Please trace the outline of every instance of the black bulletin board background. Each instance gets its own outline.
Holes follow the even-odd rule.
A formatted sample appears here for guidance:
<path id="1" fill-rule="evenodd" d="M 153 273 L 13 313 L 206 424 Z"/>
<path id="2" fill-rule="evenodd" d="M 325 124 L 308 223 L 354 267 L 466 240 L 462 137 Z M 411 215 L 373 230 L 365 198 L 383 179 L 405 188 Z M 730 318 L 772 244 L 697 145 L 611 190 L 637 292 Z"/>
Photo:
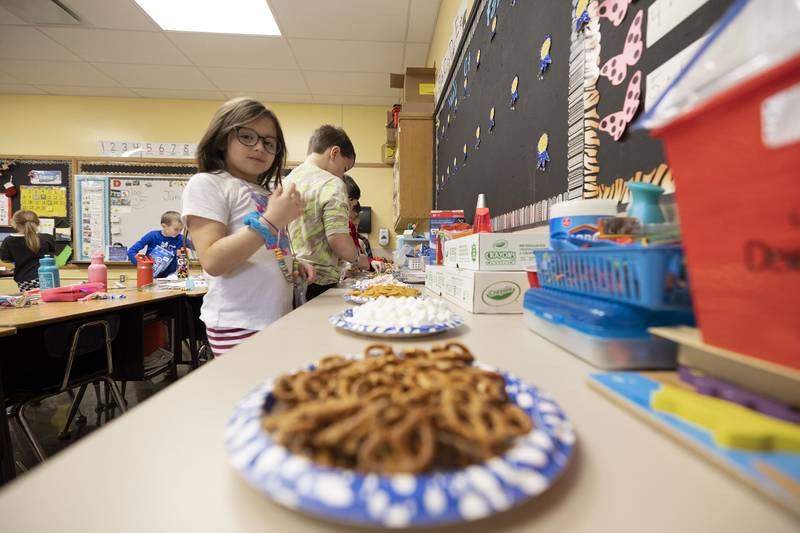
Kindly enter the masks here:
<path id="1" fill-rule="evenodd" d="M 17 195 L 12 198 L 12 214 L 21 208 L 21 187 L 31 185 L 28 173 L 32 170 L 61 170 L 62 184 L 53 187 L 65 187 L 67 202 L 66 217 L 54 217 L 55 228 L 71 228 L 72 210 L 72 160 L 44 159 L 19 159 L 0 156 L 0 162 L 16 161 L 16 165 L 8 171 L 3 172 L 0 178 L 0 186 L 8 181 L 9 176 L 13 176 L 13 181 L 17 188 Z M 70 245 L 71 241 L 56 240 L 57 253 L 61 251 L 66 244 Z M 0 232 L 9 233 L 13 232 L 10 226 L 0 226 Z"/>
<path id="2" fill-rule="evenodd" d="M 643 76 L 640 108 L 635 120 L 644 112 L 644 101 L 647 88 L 645 82 L 647 75 L 701 37 L 723 14 L 734 0 L 708 0 L 705 4 L 650 47 L 645 47 L 638 63 L 628 69 L 627 77 L 622 84 L 614 87 L 606 77 L 600 76 L 596 84 L 600 95 L 598 110 L 600 118 L 622 109 L 628 83 L 635 70 L 641 70 Z M 600 144 L 598 152 L 599 171 L 598 184 L 610 185 L 618 178 L 629 178 L 639 171 L 647 173 L 666 161 L 661 141 L 652 137 L 647 130 L 630 131 L 629 128 L 617 142 L 606 132 L 598 131 Z M 600 66 L 613 57 L 622 52 L 629 28 L 637 12 L 644 9 L 643 32 L 647 34 L 647 9 L 656 0 L 639 0 L 630 4 L 624 21 L 616 27 L 606 18 L 599 18 L 601 38 Z"/>
<path id="3" fill-rule="evenodd" d="M 461 59 L 456 65 L 448 91 L 453 87 L 458 91 L 458 106 L 448 105 L 448 92 L 443 92 L 441 106 L 437 115 L 435 173 L 439 187 L 436 208 L 441 209 L 464 209 L 469 220 L 479 193 L 485 193 L 493 215 L 503 213 L 567 192 L 567 103 L 570 39 L 571 3 L 566 0 L 517 1 L 515 6 L 509 1 L 500 1 L 496 13 L 498 22 L 496 36 L 491 41 L 491 31 L 486 22 L 486 1 L 475 0 L 481 4 L 473 23 L 474 32 Z M 539 81 L 539 51 L 547 33 L 552 35 L 551 66 Z M 537 170 L 537 143 L 542 133 L 548 133 L 550 163 L 545 171 Z M 510 109 L 512 80 L 515 74 L 519 76 L 519 99 L 514 110 Z M 467 79 L 468 96 L 464 97 L 464 60 L 467 56 L 471 59 Z M 489 109 L 495 107 L 495 129 L 489 133 Z M 475 129 L 481 127 L 480 149 L 475 150 Z M 480 66 L 476 69 L 475 54 L 479 48 L 481 52 Z M 464 164 L 463 143 L 468 145 L 468 157 Z M 452 169 L 455 157 L 457 170 Z M 446 127 L 448 114 L 451 124 Z"/>

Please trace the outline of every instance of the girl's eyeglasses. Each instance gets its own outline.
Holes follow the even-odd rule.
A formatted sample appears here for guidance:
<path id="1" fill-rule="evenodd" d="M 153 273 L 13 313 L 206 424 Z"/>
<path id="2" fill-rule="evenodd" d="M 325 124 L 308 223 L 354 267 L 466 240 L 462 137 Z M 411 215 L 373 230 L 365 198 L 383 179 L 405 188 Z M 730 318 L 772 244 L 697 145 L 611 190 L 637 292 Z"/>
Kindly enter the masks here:
<path id="1" fill-rule="evenodd" d="M 281 147 L 280 143 L 276 138 L 269 136 L 260 136 L 257 132 L 250 128 L 244 127 L 236 127 L 235 131 L 237 138 L 243 145 L 251 147 L 256 145 L 260 140 L 262 143 L 265 150 L 269 153 L 274 155 L 277 154 Z"/>

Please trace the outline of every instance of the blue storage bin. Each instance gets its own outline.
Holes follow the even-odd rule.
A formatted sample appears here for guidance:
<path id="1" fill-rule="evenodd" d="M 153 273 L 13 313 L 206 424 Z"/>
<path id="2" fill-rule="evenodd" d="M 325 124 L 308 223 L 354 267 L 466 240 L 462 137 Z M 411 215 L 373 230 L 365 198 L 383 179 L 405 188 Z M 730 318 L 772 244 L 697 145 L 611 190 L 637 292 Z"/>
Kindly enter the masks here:
<path id="1" fill-rule="evenodd" d="M 525 294 L 523 312 L 524 322 L 532 331 L 599 368 L 610 370 L 639 369 L 666 369 L 676 367 L 677 346 L 670 341 L 653 337 L 648 331 L 648 327 L 661 326 L 690 325 L 694 323 L 693 314 L 687 310 L 653 311 L 638 307 L 550 289 L 529 289 Z"/>
<path id="2" fill-rule="evenodd" d="M 627 245 L 576 249 L 535 251 L 538 268 L 538 278 L 542 287 L 551 288 L 656 310 L 690 310 L 691 302 L 682 246 L 678 245 L 644 246 L 638 245 Z"/>

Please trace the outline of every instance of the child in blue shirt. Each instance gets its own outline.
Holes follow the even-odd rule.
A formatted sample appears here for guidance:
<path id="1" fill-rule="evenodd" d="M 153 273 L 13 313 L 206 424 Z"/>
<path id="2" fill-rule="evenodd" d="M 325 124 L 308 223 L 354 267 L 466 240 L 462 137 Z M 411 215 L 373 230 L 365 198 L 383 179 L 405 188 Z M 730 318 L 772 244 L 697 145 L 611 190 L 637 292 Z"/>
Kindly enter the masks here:
<path id="1" fill-rule="evenodd" d="M 177 250 L 183 246 L 183 239 L 181 234 L 183 230 L 183 226 L 180 213 L 173 211 L 166 211 L 161 218 L 161 230 L 155 230 L 147 233 L 141 239 L 128 249 L 128 256 L 132 263 L 136 265 L 136 256 L 141 250 L 146 248 L 146 255 L 152 256 L 154 249 L 160 247 L 172 254 L 172 259 L 168 266 L 161 272 L 156 275 L 156 277 L 165 277 L 176 271 L 177 265 Z"/>

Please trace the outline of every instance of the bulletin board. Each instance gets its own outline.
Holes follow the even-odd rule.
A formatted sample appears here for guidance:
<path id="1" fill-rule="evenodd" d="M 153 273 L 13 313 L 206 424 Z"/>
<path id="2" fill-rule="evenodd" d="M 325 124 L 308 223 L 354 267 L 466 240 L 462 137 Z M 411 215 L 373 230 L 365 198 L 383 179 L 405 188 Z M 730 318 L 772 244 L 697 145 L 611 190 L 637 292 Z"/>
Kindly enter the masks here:
<path id="1" fill-rule="evenodd" d="M 62 159 L 36 158 L 0 155 L 0 168 L 5 164 L 9 164 L 9 168 L 0 172 L 0 232 L 5 234 L 13 232 L 10 223 L 13 212 L 23 209 L 35 211 L 40 219 L 40 232 L 54 235 L 56 242 L 56 250 L 60 253 L 66 245 L 71 244 L 72 200 L 73 159 Z M 5 185 L 11 181 L 17 194 L 9 198 L 5 193 L 6 189 Z"/>
<path id="2" fill-rule="evenodd" d="M 629 127 L 683 68 L 709 28 L 719 19 L 734 0 L 541 0 L 533 3 L 519 0 L 475 0 L 458 52 L 435 109 L 435 165 L 434 201 L 436 209 L 462 209 L 471 214 L 478 193 L 486 193 L 495 231 L 510 230 L 546 223 L 552 204 L 578 198 L 613 198 L 627 203 L 626 180 L 647 181 L 663 186 L 668 194 L 675 190 L 661 143 L 645 130 L 634 131 Z"/>
<path id="3" fill-rule="evenodd" d="M 550 0 L 536 2 L 483 0 L 477 1 L 465 35 L 465 42 L 435 114 L 435 196 L 437 209 L 463 209 L 471 215 L 479 193 L 485 194 L 493 214 L 510 213 L 525 210 L 525 223 L 532 223 L 537 205 L 540 210 L 550 202 L 569 197 L 570 186 L 567 175 L 567 131 L 568 111 L 566 102 L 569 80 L 570 2 Z M 572 185 L 574 198 L 581 195 L 581 182 Z M 539 140 L 547 135 L 547 146 L 539 151 Z M 547 48 L 545 59 L 540 59 L 540 50 Z"/>
<path id="4" fill-rule="evenodd" d="M 630 180 L 650 182 L 663 187 L 666 193 L 674 192 L 672 174 L 665 157 L 661 141 L 652 137 L 648 130 L 627 128 L 615 139 L 612 117 L 624 118 L 624 111 L 636 101 L 627 95 L 639 95 L 637 108 L 631 120 L 650 109 L 656 99 L 687 63 L 712 25 L 719 20 L 734 0 L 638 0 L 628 5 L 624 2 L 601 2 L 598 6 L 596 20 L 586 27 L 587 34 L 596 33 L 600 38 L 590 38 L 591 46 L 587 47 L 585 59 L 598 67 L 588 72 L 585 81 L 588 97 L 583 100 L 589 103 L 584 110 L 592 142 L 586 147 L 591 153 L 585 178 L 585 198 L 611 198 L 627 204 L 630 198 L 624 183 Z M 620 8 L 615 12 L 609 10 L 613 3 Z"/>

